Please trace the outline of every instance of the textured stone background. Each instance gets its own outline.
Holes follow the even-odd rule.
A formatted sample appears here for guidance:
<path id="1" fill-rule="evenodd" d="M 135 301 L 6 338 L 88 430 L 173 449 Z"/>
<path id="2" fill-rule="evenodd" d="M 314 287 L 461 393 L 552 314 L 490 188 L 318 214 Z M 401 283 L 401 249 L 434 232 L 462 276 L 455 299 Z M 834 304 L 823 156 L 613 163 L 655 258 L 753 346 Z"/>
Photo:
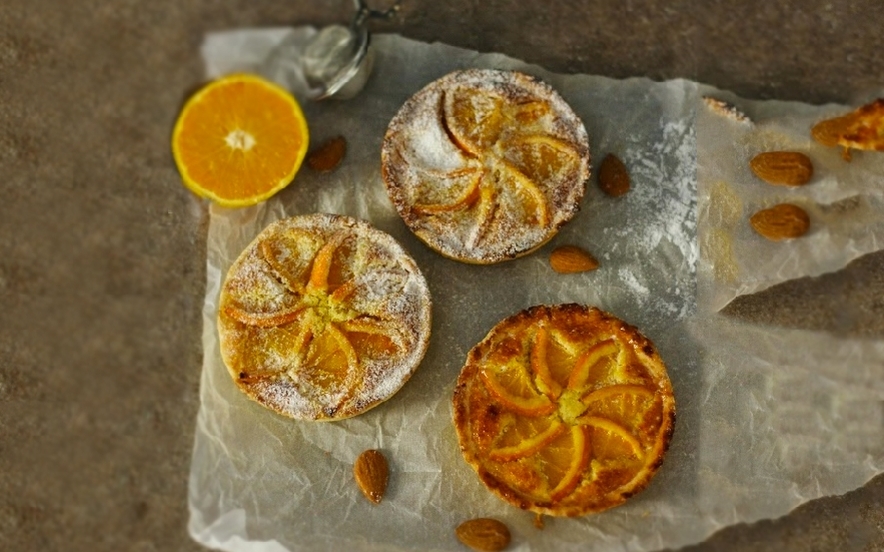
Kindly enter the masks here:
<path id="1" fill-rule="evenodd" d="M 0 6 L 0 549 L 14 551 L 96 550 L 199 551 L 186 534 L 186 487 L 200 370 L 200 309 L 204 289 L 205 209 L 182 188 L 168 148 L 171 127 L 185 94 L 201 81 L 202 69 L 198 51 L 204 32 L 235 27 L 339 22 L 350 19 L 351 1 L 265 0 L 197 1 L 75 0 L 4 0 Z M 884 93 L 884 50 L 880 46 L 884 4 L 879 0 L 708 1 L 624 0 L 619 2 L 458 0 L 406 0 L 398 17 L 373 29 L 485 51 L 498 51 L 562 72 L 582 72 L 616 77 L 689 78 L 729 89 L 747 97 L 853 103 Z M 865 256 L 837 274 L 791 282 L 734 303 L 728 312 L 760 322 L 883 337 L 884 333 L 884 253 Z M 884 551 L 884 477 L 854 492 L 809 503 L 782 519 L 728 528 L 689 550 Z"/>

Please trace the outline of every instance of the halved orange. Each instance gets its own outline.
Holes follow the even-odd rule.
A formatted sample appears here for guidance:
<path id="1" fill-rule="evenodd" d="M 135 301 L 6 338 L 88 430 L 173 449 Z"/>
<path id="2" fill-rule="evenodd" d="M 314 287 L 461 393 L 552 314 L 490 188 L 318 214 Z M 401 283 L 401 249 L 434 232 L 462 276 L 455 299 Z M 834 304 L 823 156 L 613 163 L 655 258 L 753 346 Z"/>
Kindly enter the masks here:
<path id="1" fill-rule="evenodd" d="M 430 299 L 427 285 L 416 264 L 391 237 L 361 221 L 341 216 L 318 214 L 280 220 L 263 231 L 230 268 L 221 290 L 218 320 L 222 357 L 236 384 L 249 396 L 272 410 L 297 419 L 336 420 L 360 414 L 391 397 L 409 378 L 426 352 L 430 329 Z"/>
<path id="2" fill-rule="evenodd" d="M 488 264 L 529 254 L 548 241 L 577 212 L 589 174 L 588 136 L 578 116 L 552 88 L 536 79 L 520 72 L 473 69 L 451 73 L 429 84 L 405 103 L 389 125 L 382 149 L 382 172 L 389 196 L 406 224 L 426 244 L 443 255 L 469 263 Z"/>
<path id="3" fill-rule="evenodd" d="M 288 185 L 299 169 L 308 148 L 309 136 L 306 120 L 296 99 L 283 88 L 258 76 L 247 74 L 233 74 L 216 80 L 203 87 L 186 102 L 175 124 L 172 139 L 172 151 L 184 184 L 193 192 L 226 207 L 248 206 L 267 199 Z"/>
<path id="4" fill-rule="evenodd" d="M 614 507 L 645 487 L 659 467 L 671 437 L 676 411 L 671 385 L 663 363 L 650 341 L 629 325 L 598 309 L 571 304 L 532 307 L 500 322 L 469 353 L 454 394 L 454 421 L 463 455 L 489 489 L 509 503 L 537 513 L 559 516 L 577 516 Z"/>

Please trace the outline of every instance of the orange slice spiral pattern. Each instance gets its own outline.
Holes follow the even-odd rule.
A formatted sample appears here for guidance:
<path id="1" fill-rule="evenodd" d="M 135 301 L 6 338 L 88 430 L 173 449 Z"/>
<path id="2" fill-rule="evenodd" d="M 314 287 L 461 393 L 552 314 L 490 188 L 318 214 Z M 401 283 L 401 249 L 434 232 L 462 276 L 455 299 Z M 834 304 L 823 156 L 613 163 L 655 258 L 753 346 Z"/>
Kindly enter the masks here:
<path id="1" fill-rule="evenodd" d="M 331 215 L 311 215 L 278 221 L 263 231 L 232 266 L 222 289 L 219 311 L 222 356 L 235 382 L 252 398 L 281 413 L 299 419 L 341 419 L 360 413 L 390 397 L 408 378 L 424 355 L 429 335 L 429 295 L 426 284 L 415 264 L 391 237 L 356 219 Z"/>
<path id="2" fill-rule="evenodd" d="M 501 322 L 469 354 L 454 395 L 454 416 L 462 453 L 488 488 L 505 500 L 521 508 L 548 515 L 573 516 L 600 511 L 617 505 L 646 486 L 661 463 L 671 437 L 675 414 L 674 398 L 666 370 L 652 344 L 632 327 L 598 309 L 575 305 L 533 307 Z"/>
<path id="3" fill-rule="evenodd" d="M 524 255 L 548 241 L 556 231 L 576 213 L 589 173 L 588 139 L 583 125 L 570 108 L 550 87 L 522 73 L 485 70 L 471 70 L 453 73 L 433 82 L 407 102 L 390 124 L 382 151 L 384 178 L 389 193 L 402 218 L 416 235 L 441 254 L 464 261 L 484 264 Z"/>

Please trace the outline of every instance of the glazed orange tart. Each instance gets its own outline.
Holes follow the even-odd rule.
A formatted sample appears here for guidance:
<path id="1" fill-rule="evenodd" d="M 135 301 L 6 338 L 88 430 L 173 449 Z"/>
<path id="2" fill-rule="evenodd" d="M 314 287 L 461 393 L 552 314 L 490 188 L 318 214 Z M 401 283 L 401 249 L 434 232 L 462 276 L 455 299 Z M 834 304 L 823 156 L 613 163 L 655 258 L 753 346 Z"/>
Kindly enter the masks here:
<path id="1" fill-rule="evenodd" d="M 389 197 L 406 225 L 428 246 L 447 257 L 468 263 L 489 264 L 528 254 L 547 242 L 577 213 L 591 171 L 588 138 L 583 123 L 557 92 L 533 76 L 511 71 L 472 69 L 451 73 L 427 85 L 404 104 L 389 124 L 382 147 L 382 173 Z"/>
<path id="2" fill-rule="evenodd" d="M 279 414 L 302 420 L 339 420 L 360 414 L 390 398 L 410 377 L 424 356 L 429 341 L 431 300 L 426 282 L 413 260 L 392 237 L 365 222 L 344 216 L 316 214 L 280 220 L 268 226 L 242 253 L 229 270 L 220 293 L 218 324 L 222 357 L 236 385 L 251 398 Z"/>
<path id="3" fill-rule="evenodd" d="M 574 304 L 532 307 L 500 322 L 470 351 L 457 383 L 453 399 L 455 425 L 464 458 L 477 472 L 482 482 L 494 493 L 512 505 L 541 514 L 556 516 L 577 516 L 612 508 L 646 487 L 661 464 L 672 435 L 675 418 L 675 402 L 668 374 L 653 344 L 630 325 L 598 309 Z"/>

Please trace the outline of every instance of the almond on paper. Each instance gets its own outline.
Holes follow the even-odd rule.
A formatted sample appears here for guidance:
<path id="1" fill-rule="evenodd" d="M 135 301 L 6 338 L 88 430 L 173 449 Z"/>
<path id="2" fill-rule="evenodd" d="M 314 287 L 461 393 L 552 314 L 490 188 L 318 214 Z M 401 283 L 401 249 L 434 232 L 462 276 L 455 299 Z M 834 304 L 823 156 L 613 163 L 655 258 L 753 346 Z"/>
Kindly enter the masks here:
<path id="1" fill-rule="evenodd" d="M 336 136 L 319 145 L 318 147 L 309 153 L 306 160 L 309 167 L 314 170 L 321 172 L 328 172 L 333 170 L 340 164 L 346 153 L 346 139 L 342 136 Z"/>
<path id="2" fill-rule="evenodd" d="M 615 154 L 608 154 L 603 160 L 600 166 L 598 179 L 599 187 L 608 195 L 612 197 L 618 197 L 623 195 L 630 190 L 630 178 L 629 173 L 624 163 Z"/>
<path id="3" fill-rule="evenodd" d="M 353 467 L 354 477 L 360 490 L 367 499 L 375 504 L 380 503 L 384 495 L 388 483 L 389 471 L 387 460 L 379 450 L 365 450 L 356 460 Z"/>
<path id="4" fill-rule="evenodd" d="M 759 211 L 750 218 L 750 224 L 757 233 L 766 238 L 773 241 L 778 241 L 795 238 L 802 236 L 808 231 L 810 224 L 809 216 L 804 209 L 792 204 L 779 204 L 770 208 Z"/>
<path id="5" fill-rule="evenodd" d="M 760 179 L 770 184 L 786 186 L 800 186 L 809 182 L 813 175 L 813 165 L 808 156 L 800 152 L 778 151 L 759 153 L 750 162 L 750 168 Z"/>
<path id="6" fill-rule="evenodd" d="M 551 252 L 549 259 L 550 266 L 557 272 L 564 274 L 584 272 L 594 270 L 599 267 L 599 263 L 590 253 L 579 247 L 571 245 L 565 245 L 558 247 Z"/>
<path id="7" fill-rule="evenodd" d="M 490 518 L 476 518 L 462 523 L 456 529 L 456 536 L 462 543 L 474 550 L 481 552 L 497 552 L 506 548 L 511 540 L 511 536 L 508 527 L 498 520 Z"/>

